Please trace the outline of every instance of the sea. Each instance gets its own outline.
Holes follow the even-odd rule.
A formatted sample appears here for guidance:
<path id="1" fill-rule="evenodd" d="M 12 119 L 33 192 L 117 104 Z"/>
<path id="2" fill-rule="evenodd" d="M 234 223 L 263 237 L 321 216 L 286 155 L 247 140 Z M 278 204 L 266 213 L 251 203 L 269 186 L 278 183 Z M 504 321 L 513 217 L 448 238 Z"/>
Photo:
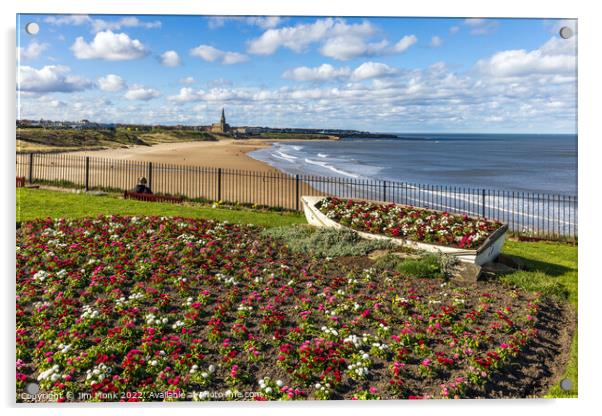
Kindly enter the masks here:
<path id="1" fill-rule="evenodd" d="M 264 162 L 286 173 L 359 179 L 377 179 L 415 184 L 438 185 L 566 195 L 577 195 L 577 135 L 540 134 L 411 134 L 397 133 L 398 138 L 382 139 L 354 137 L 333 141 L 319 141 L 279 142 L 269 147 L 249 153 L 251 157 Z"/>

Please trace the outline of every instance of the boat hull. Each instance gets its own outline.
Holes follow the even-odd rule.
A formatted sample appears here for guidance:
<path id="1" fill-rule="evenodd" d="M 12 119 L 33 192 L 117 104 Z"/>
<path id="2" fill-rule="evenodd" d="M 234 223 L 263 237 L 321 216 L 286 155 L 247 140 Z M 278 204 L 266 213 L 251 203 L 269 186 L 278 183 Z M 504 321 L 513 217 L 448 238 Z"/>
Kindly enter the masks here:
<path id="1" fill-rule="evenodd" d="M 495 260 L 501 252 L 505 239 L 507 231 L 507 225 L 503 225 L 491 235 L 487 239 L 478 249 L 464 249 L 431 244 L 377 234 L 373 234 L 355 230 L 362 238 L 374 240 L 387 240 L 397 245 L 401 245 L 424 251 L 452 255 L 460 261 L 480 265 L 488 263 Z M 324 215 L 315 205 L 325 197 L 303 196 L 301 200 L 304 212 L 308 223 L 313 226 L 340 229 L 351 229 L 336 222 Z"/>

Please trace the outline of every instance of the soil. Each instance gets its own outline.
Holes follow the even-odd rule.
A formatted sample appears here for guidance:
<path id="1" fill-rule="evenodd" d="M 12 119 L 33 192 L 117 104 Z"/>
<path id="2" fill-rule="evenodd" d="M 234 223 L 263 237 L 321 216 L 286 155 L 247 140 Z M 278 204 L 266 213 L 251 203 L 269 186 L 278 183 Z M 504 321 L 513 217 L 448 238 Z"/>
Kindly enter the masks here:
<path id="1" fill-rule="evenodd" d="M 302 255 L 294 255 L 286 250 L 276 253 L 269 250 L 265 254 L 277 262 L 272 265 L 279 271 L 278 263 L 287 264 L 296 277 L 296 292 L 283 292 L 279 280 L 266 281 L 260 296 L 267 299 L 280 298 L 273 312 L 253 310 L 246 321 L 247 329 L 259 343 L 263 360 L 253 363 L 242 347 L 243 337 L 232 334 L 232 344 L 241 353 L 236 357 L 242 372 L 257 380 L 268 375 L 272 380 L 281 379 L 286 383 L 295 382 L 287 371 L 276 365 L 280 352 L 271 341 L 277 336 L 283 337 L 292 333 L 301 311 L 297 293 L 316 294 L 310 298 L 312 311 L 325 300 L 326 295 L 348 288 L 347 277 L 351 273 L 358 276 L 375 263 L 368 256 L 335 258 L 330 260 L 311 259 Z M 380 322 L 383 318 L 394 334 L 398 334 L 406 319 L 393 309 L 391 300 L 396 294 L 416 296 L 425 307 L 413 309 L 413 315 L 434 313 L 439 308 L 428 306 L 431 299 L 440 299 L 448 295 L 461 298 L 466 307 L 463 311 L 475 310 L 487 295 L 490 311 L 481 315 L 471 329 L 476 333 L 500 322 L 494 311 L 507 310 L 524 312 L 535 296 L 531 293 L 513 290 L 494 279 L 476 282 L 468 286 L 436 279 L 410 278 L 387 272 L 358 285 L 354 297 L 358 305 L 373 304 L 377 299 L 381 305 L 371 318 L 354 322 L 354 334 L 375 333 L 372 319 Z M 536 324 L 537 334 L 513 361 L 493 373 L 492 378 L 480 387 L 471 386 L 464 396 L 468 398 L 515 398 L 542 397 L 562 375 L 569 358 L 571 343 L 576 325 L 576 314 L 568 305 L 551 300 L 543 300 L 539 305 Z M 351 399 L 357 390 L 375 387 L 382 399 L 397 399 L 417 395 L 436 396 L 442 383 L 446 383 L 465 373 L 466 367 L 441 370 L 428 377 L 420 376 L 418 370 L 420 354 L 410 354 L 407 363 L 407 375 L 404 379 L 404 391 L 396 395 L 389 390 L 391 360 L 373 357 L 369 378 L 364 381 L 346 380 L 331 399 Z M 222 304 L 224 313 L 221 319 L 226 326 L 231 326 L 237 319 L 236 306 L 246 294 L 243 287 L 227 288 L 215 277 L 220 270 L 219 264 L 213 264 L 202 279 L 191 279 L 189 290 L 183 292 L 173 287 L 165 293 L 170 304 L 164 308 L 180 308 L 189 293 L 202 287 L 217 288 L 210 296 L 209 305 Z M 209 341 L 211 329 L 207 322 L 214 309 L 201 309 L 197 322 L 190 327 L 208 349 L 204 362 L 219 364 L 211 387 L 225 387 L 231 364 L 225 361 L 223 353 Z M 252 264 L 245 258 L 233 256 L 231 266 L 235 269 L 243 265 L 258 269 L 265 266 L 262 258 L 255 257 Z M 483 341 L 482 350 L 492 350 L 507 338 L 507 334 L 491 331 L 491 338 Z M 433 353 L 449 351 L 448 341 L 436 335 L 431 337 Z M 112 302 L 99 295 L 102 300 L 96 302 L 102 313 L 111 316 Z M 330 325 L 330 319 L 324 314 L 313 314 L 316 328 Z M 255 381 L 239 387 L 241 391 L 254 391 L 258 388 Z M 262 331 L 262 319 L 270 318 L 268 331 Z M 358 314 L 342 312 L 341 317 L 345 320 Z M 256 240 L 269 245 L 269 240 L 253 236 Z M 28 315 L 31 311 L 29 304 L 22 310 Z M 231 248 L 225 241 L 223 250 Z M 120 335 L 115 335 L 115 342 L 120 341 Z M 23 237 L 21 228 L 16 237 Z"/>
<path id="2" fill-rule="evenodd" d="M 538 335 L 521 353 L 518 358 L 506 367 L 496 372 L 494 377 L 480 388 L 473 388 L 467 392 L 467 396 L 473 398 L 524 398 L 543 397 L 548 391 L 551 386 L 559 382 L 569 361 L 571 345 L 577 322 L 576 311 L 567 303 L 563 303 L 550 299 L 545 299 L 540 305 L 536 327 Z M 495 280 L 497 273 L 493 271 L 486 271 L 487 278 L 470 285 L 478 293 L 486 292 L 495 293 L 509 290 Z M 373 262 L 369 257 L 340 257 L 332 260 L 344 267 L 369 268 Z M 428 386 L 416 384 L 416 391 L 423 391 Z M 426 279 L 414 279 L 428 285 L 433 283 Z M 428 384 L 433 384 L 431 379 Z M 375 374 L 381 372 L 377 370 Z"/>
<path id="3" fill-rule="evenodd" d="M 541 397 L 545 395 L 551 386 L 560 381 L 570 357 L 570 349 L 577 321 L 575 312 L 571 306 L 549 300 L 541 305 L 536 326 L 538 333 L 538 337 L 522 351 L 518 359 L 509 366 L 499 372 L 479 390 L 473 390 L 469 395 L 481 398 L 522 398 Z"/>

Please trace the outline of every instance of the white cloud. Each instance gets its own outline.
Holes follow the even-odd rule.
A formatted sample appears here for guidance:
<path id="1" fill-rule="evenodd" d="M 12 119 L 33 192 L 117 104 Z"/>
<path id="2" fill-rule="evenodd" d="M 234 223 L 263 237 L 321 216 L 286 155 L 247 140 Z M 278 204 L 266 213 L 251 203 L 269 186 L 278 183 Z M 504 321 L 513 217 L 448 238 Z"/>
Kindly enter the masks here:
<path id="1" fill-rule="evenodd" d="M 298 81 L 317 81 L 321 82 L 337 80 L 342 80 L 361 81 L 369 79 L 385 78 L 400 74 L 399 69 L 390 66 L 383 63 L 371 62 L 364 62 L 352 71 L 349 67 L 344 67 L 336 68 L 329 64 L 323 64 L 317 67 L 299 67 L 288 70 L 283 73 L 283 78 Z"/>
<path id="2" fill-rule="evenodd" d="M 20 65 L 18 69 L 17 78 L 17 87 L 20 91 L 33 92 L 70 92 L 81 91 L 92 87 L 93 83 L 82 77 L 70 75 L 70 68 L 66 66 L 59 66 L 51 65 L 45 66 L 39 70 L 29 66 Z"/>
<path id="3" fill-rule="evenodd" d="M 180 88 L 178 95 L 169 96 L 167 100 L 181 104 L 200 101 L 221 102 L 264 102 L 273 99 L 277 99 L 281 97 L 281 92 L 264 89 L 250 88 L 233 88 L 215 87 L 206 91 L 201 89 L 197 90 L 188 87 Z"/>
<path id="4" fill-rule="evenodd" d="M 456 25 L 455 25 L 451 27 L 450 26 L 449 33 L 453 35 L 454 34 L 458 33 L 460 31 L 460 27 Z"/>
<path id="5" fill-rule="evenodd" d="M 78 26 L 85 24 L 89 24 L 93 33 L 97 32 L 110 30 L 112 31 L 119 30 L 123 28 L 136 28 L 157 29 L 162 27 L 161 22 L 157 20 L 153 21 L 143 21 L 133 16 L 127 16 L 115 21 L 103 20 L 105 19 L 92 18 L 88 15 L 60 15 L 58 16 L 48 16 L 43 20 L 47 23 L 57 26 L 67 25 Z"/>
<path id="6" fill-rule="evenodd" d="M 247 56 L 243 54 L 235 52 L 223 51 L 209 45 L 200 45 L 190 50 L 190 54 L 193 56 L 198 57 L 206 61 L 211 62 L 216 61 L 226 65 L 239 63 L 244 62 L 248 60 Z"/>
<path id="7" fill-rule="evenodd" d="M 233 21 L 245 23 L 245 24 L 257 26 L 263 29 L 269 29 L 277 27 L 284 20 L 284 18 L 277 16 L 252 16 L 248 17 L 234 16 L 212 16 L 208 18 L 208 25 L 210 29 L 216 29 L 222 27 L 229 21 Z"/>
<path id="8" fill-rule="evenodd" d="M 101 77 L 97 80 L 97 84 L 99 88 L 103 91 L 110 92 L 115 92 L 123 90 L 126 86 L 124 80 L 119 76 L 115 74 L 108 74 L 107 76 Z"/>
<path id="9" fill-rule="evenodd" d="M 327 81 L 342 78 L 346 78 L 351 74 L 351 70 L 348 67 L 336 68 L 329 64 L 323 64 L 319 66 L 312 68 L 304 66 L 295 68 L 288 70 L 283 73 L 283 78 L 292 80 L 303 81 Z"/>
<path id="10" fill-rule="evenodd" d="M 96 32 L 111 30 L 112 31 L 119 30 L 123 28 L 132 28 L 137 27 L 149 29 L 157 29 L 162 27 L 162 23 L 158 20 L 149 22 L 142 21 L 137 18 L 133 16 L 129 16 L 121 18 L 117 21 L 109 21 L 101 19 L 93 19 L 91 22 L 93 31 Z"/>
<path id="11" fill-rule="evenodd" d="M 31 41 L 26 47 L 17 47 L 17 58 L 23 60 L 34 59 L 38 58 L 41 53 L 48 48 L 49 45 L 46 43 L 39 43 L 35 41 Z"/>
<path id="12" fill-rule="evenodd" d="M 483 119 L 487 122 L 494 122 L 494 123 L 503 121 L 505 119 L 502 117 L 493 115 L 491 116 L 486 117 Z"/>
<path id="13" fill-rule="evenodd" d="M 316 43 L 320 44 L 319 51 L 322 55 L 339 60 L 348 60 L 363 56 L 374 56 L 402 52 L 415 43 L 417 39 L 414 35 L 407 36 L 400 40 L 397 45 L 390 47 L 387 39 L 373 40 L 375 36 L 379 34 L 379 30 L 369 21 L 358 23 L 349 24 L 343 19 L 326 18 L 317 20 L 313 23 L 278 28 L 265 31 L 260 37 L 250 40 L 247 44 L 249 53 L 260 55 L 270 55 L 274 53 L 280 48 L 286 48 L 298 53 L 306 51 L 309 46 Z"/>
<path id="14" fill-rule="evenodd" d="M 384 40 L 378 42 L 368 43 L 362 38 L 358 36 L 341 36 L 327 40 L 322 47 L 320 51 L 322 55 L 339 60 L 348 60 L 363 56 L 365 57 L 370 56 L 381 55 L 387 52 L 388 41 Z"/>
<path id="15" fill-rule="evenodd" d="M 403 52 L 413 45 L 418 41 L 417 37 L 414 35 L 406 35 L 395 44 L 394 49 L 397 52 Z"/>
<path id="16" fill-rule="evenodd" d="M 464 24 L 467 26 L 473 27 L 477 27 L 485 25 L 486 21 L 485 19 L 481 18 L 468 18 L 464 20 Z"/>
<path id="17" fill-rule="evenodd" d="M 253 24 L 263 29 L 269 29 L 277 27 L 284 19 L 278 16 L 266 16 L 262 17 L 248 17 L 246 21 L 250 24 Z"/>
<path id="18" fill-rule="evenodd" d="M 469 32 L 472 35 L 485 35 L 490 33 L 496 30 L 499 25 L 497 21 L 489 19 L 477 18 L 469 18 L 464 20 L 465 25 L 471 28 Z"/>
<path id="19" fill-rule="evenodd" d="M 535 74 L 551 74 L 558 75 L 574 73 L 576 70 L 576 40 L 573 38 L 566 40 L 559 38 L 552 38 L 538 49 L 529 51 L 523 49 L 502 51 L 495 54 L 491 58 L 479 60 L 476 65 L 477 69 L 481 72 L 496 77 L 513 77 L 530 75 Z"/>
<path id="20" fill-rule="evenodd" d="M 332 31 L 335 24 L 335 19 L 327 18 L 329 19 L 319 19 L 315 22 L 311 24 L 301 24 L 275 29 L 270 29 L 265 32 L 259 37 L 248 42 L 248 52 L 253 54 L 264 55 L 269 55 L 274 53 L 278 48 L 283 47 L 290 49 L 296 52 L 301 52 L 310 44 L 321 40 Z"/>
<path id="21" fill-rule="evenodd" d="M 135 100 L 148 101 L 155 98 L 159 97 L 161 94 L 157 90 L 138 85 L 132 85 L 125 94 L 124 97 L 129 100 Z"/>
<path id="22" fill-rule="evenodd" d="M 434 48 L 439 47 L 443 44 L 443 40 L 438 36 L 433 36 L 429 45 L 429 46 Z"/>
<path id="23" fill-rule="evenodd" d="M 181 61 L 179 56 L 176 51 L 171 50 L 164 52 L 160 57 L 161 64 L 168 67 L 175 67 L 179 65 L 180 65 Z"/>
<path id="24" fill-rule="evenodd" d="M 377 44 L 368 44 L 365 39 L 373 35 L 378 31 L 369 21 L 355 24 L 348 24 L 342 19 L 319 19 L 310 24 L 303 24 L 267 30 L 259 37 L 248 42 L 248 53 L 263 55 L 269 55 L 282 47 L 290 49 L 297 53 L 303 52 L 311 43 L 324 42 L 321 51 L 323 55 L 340 59 L 347 59 L 357 51 L 365 51 L 371 48 L 378 48 Z"/>
<path id="25" fill-rule="evenodd" d="M 182 103 L 200 100 L 202 94 L 200 92 L 188 87 L 180 88 L 178 95 L 168 97 L 168 100 Z"/>
<path id="26" fill-rule="evenodd" d="M 54 108 L 59 108 L 66 107 L 66 103 L 62 101 L 54 99 L 49 102 L 50 106 Z"/>
<path id="27" fill-rule="evenodd" d="M 76 14 L 74 15 L 63 15 L 49 16 L 44 19 L 45 22 L 54 25 L 58 26 L 65 25 L 73 25 L 77 26 L 92 22 L 91 19 L 88 15 Z"/>
<path id="28" fill-rule="evenodd" d="M 194 78 L 195 77 L 189 76 L 187 77 L 180 78 L 179 82 L 182 84 L 188 85 L 193 84 L 196 82 Z"/>
<path id="29" fill-rule="evenodd" d="M 98 32 L 91 43 L 87 43 L 83 37 L 78 37 L 75 42 L 70 48 L 78 59 L 101 59 L 113 61 L 117 61 L 139 59 L 145 57 L 149 52 L 145 46 L 137 39 L 131 39 L 126 33 L 114 33 L 110 31 Z"/>
<path id="30" fill-rule="evenodd" d="M 398 69 L 391 67 L 383 63 L 365 62 L 359 66 L 354 70 L 350 79 L 359 81 L 361 80 L 386 77 L 395 75 L 399 73 Z"/>

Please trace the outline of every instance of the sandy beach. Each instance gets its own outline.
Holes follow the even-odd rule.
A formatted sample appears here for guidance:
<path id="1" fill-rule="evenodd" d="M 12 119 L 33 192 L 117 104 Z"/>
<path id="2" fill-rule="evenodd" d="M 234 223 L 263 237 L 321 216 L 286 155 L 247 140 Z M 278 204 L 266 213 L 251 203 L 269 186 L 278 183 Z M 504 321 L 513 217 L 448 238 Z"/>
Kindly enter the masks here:
<path id="1" fill-rule="evenodd" d="M 253 140 L 241 140 L 226 139 L 215 142 L 208 141 L 173 143 L 164 143 L 151 146 L 132 146 L 128 148 L 70 152 L 69 155 L 78 156 L 86 156 L 119 160 L 128 160 L 181 165 L 244 170 L 263 172 L 278 172 L 278 170 L 262 162 L 249 157 L 246 153 L 262 148 L 269 147 L 272 142 Z"/>
<path id="2" fill-rule="evenodd" d="M 90 189 L 128 190 L 134 187 L 139 177 L 148 177 L 152 192 L 212 200 L 219 200 L 293 209 L 299 206 L 297 196 L 320 194 L 302 181 L 296 182 L 295 178 L 247 155 L 251 151 L 270 146 L 273 141 L 248 140 L 244 141 L 226 139 L 215 142 L 195 142 L 165 143 L 152 146 L 134 146 L 127 148 L 62 153 L 40 154 L 35 156 L 31 173 L 34 179 L 55 182 L 68 182 L 83 187 L 87 183 Z M 17 155 L 17 176 L 28 176 L 30 159 L 27 155 Z M 90 157 L 88 167 L 84 156 Z"/>

